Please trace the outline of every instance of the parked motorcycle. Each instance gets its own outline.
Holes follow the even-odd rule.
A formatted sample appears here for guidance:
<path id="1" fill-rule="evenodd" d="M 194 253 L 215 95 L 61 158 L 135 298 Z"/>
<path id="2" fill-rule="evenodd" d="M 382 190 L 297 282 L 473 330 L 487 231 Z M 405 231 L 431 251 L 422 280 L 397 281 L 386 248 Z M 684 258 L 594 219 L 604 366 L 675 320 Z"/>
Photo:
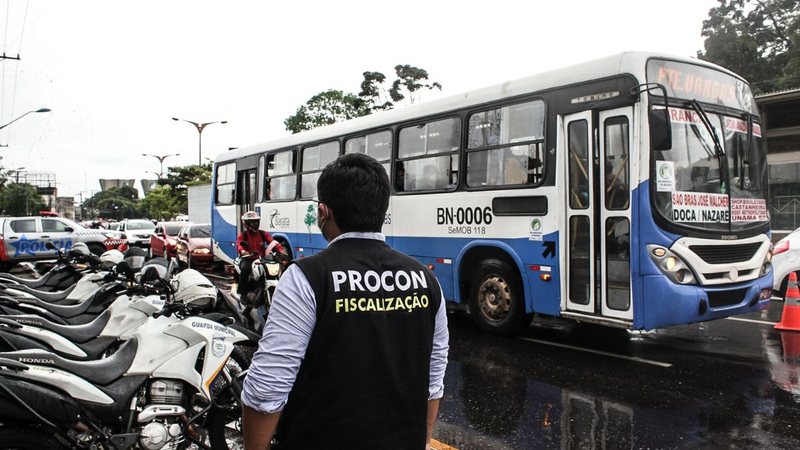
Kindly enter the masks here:
<path id="1" fill-rule="evenodd" d="M 190 315 L 191 304 L 196 300 L 211 302 L 216 298 L 199 298 L 187 302 L 175 301 L 168 303 L 150 319 L 112 356 L 98 361 L 80 362 L 62 358 L 56 354 L 38 351 L 25 351 L 0 354 L 0 418 L 6 430 L 14 430 L 6 438 L 19 440 L 3 442 L 4 448 L 35 444 L 41 448 L 54 447 L 126 449 L 136 446 L 150 450 L 184 448 L 189 442 L 204 448 L 229 448 L 230 434 L 239 431 L 227 425 L 240 419 L 241 382 L 246 361 L 237 361 L 234 345 L 248 338 L 227 326 Z"/>
<path id="2" fill-rule="evenodd" d="M 56 264 L 39 278 L 34 279 L 19 277 L 9 273 L 0 272 L 0 285 L 11 285 L 22 286 L 39 291 L 48 292 L 54 292 L 63 291 L 73 285 L 83 276 L 84 272 L 96 270 L 102 265 L 101 259 L 90 252 L 86 244 L 78 243 L 68 252 L 56 248 L 52 241 L 45 244 L 48 249 L 57 250 L 57 259 Z"/>
<path id="3" fill-rule="evenodd" d="M 230 442 L 241 448 L 240 426 L 230 427 L 240 421 L 241 382 L 250 361 L 238 345 L 256 346 L 259 336 L 238 331 L 229 317 L 216 322 L 196 314 L 214 307 L 217 289 L 197 271 L 184 271 L 168 283 L 164 278 L 153 281 L 146 267 L 141 274 L 142 284 L 160 284 L 166 296 L 160 303 L 154 295 L 141 302 L 137 311 L 161 309 L 152 313 L 134 333 L 119 332 L 131 338 L 111 355 L 102 360 L 83 362 L 64 358 L 55 353 L 38 351 L 20 351 L 0 354 L 0 415 L 2 443 L 13 448 L 129 448 L 135 445 L 146 449 L 183 448 L 190 443 L 206 448 L 226 448 Z M 46 430 L 31 434 L 33 428 Z M 129 310 L 130 318 L 139 315 Z"/>

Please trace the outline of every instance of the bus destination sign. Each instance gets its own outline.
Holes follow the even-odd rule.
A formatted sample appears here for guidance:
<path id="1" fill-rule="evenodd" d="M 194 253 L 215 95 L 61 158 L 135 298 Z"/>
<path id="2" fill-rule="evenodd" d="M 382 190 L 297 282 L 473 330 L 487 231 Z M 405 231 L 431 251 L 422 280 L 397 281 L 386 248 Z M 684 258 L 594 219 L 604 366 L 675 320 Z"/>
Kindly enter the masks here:
<path id="1" fill-rule="evenodd" d="M 719 71 L 696 65 L 656 59 L 650 59 L 647 64 L 647 82 L 663 84 L 666 88 L 669 96 L 687 100 L 696 99 L 702 102 L 716 104 L 750 112 L 758 114 L 750 87 L 740 79 Z M 650 91 L 654 94 L 660 91 Z"/>

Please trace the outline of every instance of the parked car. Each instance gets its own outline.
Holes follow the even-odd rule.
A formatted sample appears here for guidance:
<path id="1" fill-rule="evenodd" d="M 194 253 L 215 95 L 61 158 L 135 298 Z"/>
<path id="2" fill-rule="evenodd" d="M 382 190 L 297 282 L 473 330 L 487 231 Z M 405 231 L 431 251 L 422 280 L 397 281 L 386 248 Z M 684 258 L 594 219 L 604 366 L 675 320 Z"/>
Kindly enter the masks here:
<path id="1" fill-rule="evenodd" d="M 175 256 L 175 248 L 178 234 L 183 228 L 187 226 L 187 222 L 160 222 L 155 227 L 149 241 L 149 257 L 162 257 L 167 255 L 173 259 Z"/>
<path id="2" fill-rule="evenodd" d="M 156 226 L 149 220 L 137 219 L 119 221 L 119 226 L 118 230 L 122 233 L 123 238 L 127 239 L 129 245 L 134 246 L 138 246 L 144 248 L 149 248 L 150 244 L 150 238 Z"/>
<path id="3" fill-rule="evenodd" d="M 774 295 L 784 298 L 790 272 L 796 272 L 800 281 L 800 227 L 780 240 L 774 245 L 772 260 L 774 281 L 773 286 Z"/>
<path id="4" fill-rule="evenodd" d="M 211 233 L 209 224 L 192 224 L 183 228 L 178 235 L 176 247 L 176 257 L 179 263 L 191 268 L 201 266 L 210 266 L 213 262 L 213 255 L 211 249 Z"/>
<path id="5" fill-rule="evenodd" d="M 57 217 L 26 216 L 28 217 L 6 217 L 0 218 L 0 263 L 48 259 L 56 257 L 56 251 L 47 249 L 45 245 L 49 240 L 59 249 L 69 250 L 76 241 L 86 243 L 90 250 L 98 255 L 109 249 L 116 248 L 126 243 L 119 233 L 108 230 L 98 230 L 88 229 L 69 219 Z"/>

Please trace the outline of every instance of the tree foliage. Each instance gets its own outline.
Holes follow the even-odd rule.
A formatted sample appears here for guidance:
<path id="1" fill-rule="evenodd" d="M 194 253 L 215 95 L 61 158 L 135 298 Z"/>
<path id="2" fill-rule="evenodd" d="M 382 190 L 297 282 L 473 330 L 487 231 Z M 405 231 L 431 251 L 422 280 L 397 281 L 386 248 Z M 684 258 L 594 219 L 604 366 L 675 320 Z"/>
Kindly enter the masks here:
<path id="1" fill-rule="evenodd" d="M 720 4 L 709 11 L 709 18 L 703 22 L 702 34 L 705 38 L 705 52 L 697 52 L 700 58 L 718 64 L 735 72 L 750 82 L 755 92 L 759 93 L 800 86 L 800 4 L 800 0 L 718 0 Z"/>
<path id="2" fill-rule="evenodd" d="M 361 90 L 356 94 L 331 89 L 312 96 L 305 104 L 300 106 L 294 114 L 286 118 L 284 122 L 286 129 L 295 133 L 338 122 L 368 115 L 376 111 L 389 110 L 403 103 L 414 104 L 419 98 L 421 93 L 426 90 L 442 89 L 441 83 L 428 81 L 429 76 L 426 70 L 409 65 L 398 65 L 394 68 L 396 77 L 387 88 L 387 77 L 381 72 L 367 71 L 363 73 L 363 79 L 360 85 Z"/>
<path id="3" fill-rule="evenodd" d="M 47 209 L 42 197 L 38 194 L 36 187 L 23 183 L 9 183 L 4 185 L 0 191 L 0 209 L 4 215 L 13 216 L 24 216 L 38 213 L 38 211 Z"/>
<path id="4" fill-rule="evenodd" d="M 159 191 L 157 195 L 169 195 L 172 199 L 172 205 L 171 209 L 177 214 L 188 212 L 188 203 L 187 190 L 188 186 L 211 183 L 212 169 L 212 165 L 209 163 L 201 165 L 193 165 L 178 167 L 169 167 L 167 176 L 159 181 L 159 185 L 170 188 L 168 191 Z"/>
<path id="5" fill-rule="evenodd" d="M 338 90 L 328 90 L 315 95 L 308 100 L 305 105 L 300 106 L 295 114 L 285 119 L 284 123 L 287 129 L 295 133 L 334 123 L 367 115 L 370 111 L 363 99 L 355 95 Z"/>
<path id="6" fill-rule="evenodd" d="M 83 203 L 85 208 L 97 210 L 100 217 L 118 220 L 126 218 L 137 218 L 141 217 L 138 207 L 138 191 L 134 188 L 130 186 L 123 186 L 118 188 L 114 187 L 97 193 Z"/>
<path id="7" fill-rule="evenodd" d="M 177 199 L 172 190 L 169 186 L 158 186 L 148 192 L 144 199 L 139 201 L 139 208 L 149 219 L 168 220 L 186 211 L 180 209 Z"/>

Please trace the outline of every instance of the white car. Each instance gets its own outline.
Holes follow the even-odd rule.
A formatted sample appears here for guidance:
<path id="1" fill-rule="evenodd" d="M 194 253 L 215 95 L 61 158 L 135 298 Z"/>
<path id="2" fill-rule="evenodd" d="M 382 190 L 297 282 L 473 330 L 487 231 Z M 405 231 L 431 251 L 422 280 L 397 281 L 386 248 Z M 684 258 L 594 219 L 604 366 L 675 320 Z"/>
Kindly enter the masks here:
<path id="1" fill-rule="evenodd" d="M 149 248 L 150 244 L 150 238 L 155 229 L 155 225 L 151 221 L 139 219 L 132 219 L 119 222 L 119 227 L 118 229 L 124 239 L 127 239 L 128 245 Z"/>
<path id="2" fill-rule="evenodd" d="M 109 249 L 116 248 L 125 243 L 119 233 L 110 230 L 88 229 L 66 218 L 52 217 L 26 216 L 28 217 L 0 217 L 0 265 L 24 261 L 51 259 L 56 256 L 56 251 L 47 248 L 46 243 L 51 242 L 59 249 L 69 250 L 75 242 L 84 242 L 92 252 L 98 255 Z"/>
<path id="3" fill-rule="evenodd" d="M 783 298 L 785 293 L 788 277 L 791 272 L 797 272 L 800 281 L 800 228 L 798 228 L 775 244 L 773 251 L 772 261 L 774 278 L 773 287 L 774 295 Z"/>

